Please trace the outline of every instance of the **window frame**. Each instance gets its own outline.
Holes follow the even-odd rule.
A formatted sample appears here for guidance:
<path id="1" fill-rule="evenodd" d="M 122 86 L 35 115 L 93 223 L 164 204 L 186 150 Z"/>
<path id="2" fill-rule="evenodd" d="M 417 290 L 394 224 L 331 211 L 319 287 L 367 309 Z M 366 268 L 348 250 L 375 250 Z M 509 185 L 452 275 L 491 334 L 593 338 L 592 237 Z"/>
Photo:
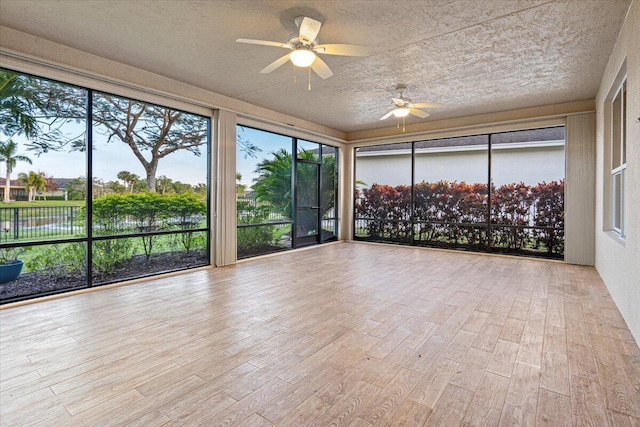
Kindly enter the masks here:
<path id="1" fill-rule="evenodd" d="M 291 239 L 290 246 L 281 250 L 293 250 L 314 244 L 322 244 L 338 240 L 339 221 L 338 208 L 340 187 L 339 182 L 339 159 L 340 147 L 326 142 L 321 138 L 306 137 L 296 136 L 296 132 L 288 133 L 284 130 L 273 129 L 269 126 L 259 126 L 249 121 L 246 125 L 247 120 L 243 120 L 236 123 L 236 130 L 242 128 L 273 135 L 289 139 L 291 144 L 291 190 L 290 194 L 291 202 L 291 208 L 290 219 L 275 222 L 271 221 L 253 224 L 236 223 L 236 244 L 237 242 L 239 229 L 255 228 L 273 225 L 289 225 L 291 229 Z M 308 239 L 296 235 L 299 222 L 298 214 L 297 171 L 300 164 L 313 165 L 318 166 L 318 203 L 317 208 L 320 213 L 318 217 L 318 233 L 316 240 Z M 323 162 L 323 155 L 325 148 L 333 149 L 334 161 L 334 215 L 324 219 L 322 213 L 322 195 L 324 190 L 322 177 L 324 172 L 322 168 Z M 303 146 L 318 146 L 313 148 L 318 150 L 319 156 L 318 161 L 301 159 L 299 147 Z M 334 232 L 332 237 L 322 239 L 322 224 L 326 221 L 333 222 Z M 238 255 L 238 245 L 236 251 L 236 260 L 243 260 L 278 252 L 278 250 L 246 255 Z M 236 153 L 236 173 L 238 166 Z"/>
<path id="2" fill-rule="evenodd" d="M 410 141 L 397 141 L 381 144 L 360 145 L 353 148 L 353 162 L 354 166 L 353 179 L 354 198 L 353 205 L 353 222 L 351 236 L 353 240 L 368 240 L 368 236 L 358 234 L 358 230 L 364 228 L 358 221 L 369 221 L 381 224 L 405 224 L 408 230 L 413 230 L 422 223 L 416 217 L 415 211 L 416 171 L 416 151 L 419 149 L 416 144 L 444 139 L 467 138 L 471 137 L 487 139 L 477 145 L 487 145 L 479 151 L 486 151 L 487 182 L 486 206 L 484 210 L 486 214 L 486 220 L 481 222 L 465 223 L 449 222 L 445 220 L 427 221 L 422 222 L 446 226 L 451 225 L 474 226 L 484 228 L 484 242 L 473 247 L 454 243 L 447 249 L 469 250 L 477 252 L 497 252 L 502 251 L 511 255 L 520 255 L 552 259 L 565 259 L 564 242 L 561 252 L 552 251 L 548 253 L 543 252 L 524 254 L 514 250 L 506 250 L 498 245 L 493 245 L 494 238 L 493 231 L 500 228 L 519 229 L 550 229 L 560 234 L 563 242 L 565 238 L 564 225 L 564 208 L 563 213 L 562 225 L 557 227 L 550 227 L 531 224 L 527 225 L 503 225 L 494 220 L 494 216 L 492 212 L 493 181 L 494 173 L 492 162 L 492 153 L 497 143 L 492 141 L 493 136 L 512 133 L 541 130 L 547 128 L 563 128 L 563 135 L 562 144 L 564 161 L 566 161 L 566 123 L 548 123 L 540 126 L 520 126 L 508 129 L 492 129 L 485 132 L 463 134 L 459 135 L 447 135 Z M 409 218 L 392 219 L 358 216 L 358 207 L 358 150 L 367 147 L 381 147 L 403 144 L 407 146 L 394 150 L 394 155 L 403 156 L 409 155 L 411 159 L 411 194 L 410 211 Z M 414 233 L 410 232 L 409 236 L 374 239 L 370 241 L 411 245 L 416 245 Z M 563 169 L 564 175 L 562 182 L 566 182 L 566 163 Z M 420 246 L 435 247 L 441 247 L 436 244 L 424 244 Z M 502 148 L 508 144 L 500 144 Z M 564 205 L 564 189 L 563 191 L 563 207 Z M 369 157 L 366 153 L 363 157 Z"/>
<path id="3" fill-rule="evenodd" d="M 611 195 L 610 210 L 610 229 L 622 239 L 626 237 L 625 228 L 625 191 L 626 171 L 627 167 L 626 162 L 626 126 L 627 122 L 626 118 L 627 108 L 626 104 L 627 96 L 627 77 L 624 73 L 620 82 L 613 87 L 613 95 L 607 103 L 607 108 L 609 112 L 608 118 L 610 127 L 610 142 L 609 146 L 610 156 L 610 163 L 608 168 L 610 175 L 610 181 L 609 190 Z"/>
<path id="4" fill-rule="evenodd" d="M 0 300 L 0 305 L 86 289 L 97 288 L 101 286 L 160 276 L 212 265 L 212 257 L 211 248 L 213 244 L 214 229 L 211 223 L 214 208 L 211 196 L 213 186 L 211 166 L 213 152 L 216 142 L 214 128 L 217 124 L 212 110 L 163 96 L 134 89 L 116 84 L 92 81 L 78 81 L 73 75 L 53 76 L 45 70 L 27 71 L 17 68 L 2 65 L 0 69 L 6 71 L 71 87 L 84 91 L 83 95 L 86 99 L 85 118 L 86 133 L 85 146 L 93 146 L 93 135 L 95 127 L 93 119 L 93 96 L 102 94 L 152 105 L 202 117 L 206 120 L 207 194 L 206 199 L 207 207 L 206 222 L 207 226 L 191 229 L 168 230 L 100 236 L 93 235 L 93 226 L 87 226 L 84 235 L 79 237 L 66 237 L 15 242 L 0 242 L 0 249 L 23 248 L 51 245 L 85 243 L 85 276 L 83 285 L 27 294 Z M 145 236 L 175 235 L 206 232 L 207 243 L 205 249 L 206 263 L 202 265 L 188 266 L 156 273 L 146 274 L 109 281 L 97 282 L 93 276 L 93 260 L 92 247 L 95 242 L 107 240 L 135 238 Z M 93 190 L 91 185 L 87 185 L 85 200 L 86 211 L 84 219 L 87 224 L 92 224 Z M 93 150 L 85 150 L 85 182 L 93 181 Z"/>

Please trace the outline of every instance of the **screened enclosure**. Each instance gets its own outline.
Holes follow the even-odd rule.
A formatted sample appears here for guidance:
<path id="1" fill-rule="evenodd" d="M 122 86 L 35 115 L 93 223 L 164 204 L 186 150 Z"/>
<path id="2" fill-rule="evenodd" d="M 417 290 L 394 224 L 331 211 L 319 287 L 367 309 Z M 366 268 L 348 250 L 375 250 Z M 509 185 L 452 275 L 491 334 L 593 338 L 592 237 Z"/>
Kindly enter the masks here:
<path id="1" fill-rule="evenodd" d="M 356 149 L 355 218 L 355 239 L 422 246 L 504 253 L 562 259 L 564 255 L 564 143 L 564 127 L 537 129 L 363 147 Z"/>

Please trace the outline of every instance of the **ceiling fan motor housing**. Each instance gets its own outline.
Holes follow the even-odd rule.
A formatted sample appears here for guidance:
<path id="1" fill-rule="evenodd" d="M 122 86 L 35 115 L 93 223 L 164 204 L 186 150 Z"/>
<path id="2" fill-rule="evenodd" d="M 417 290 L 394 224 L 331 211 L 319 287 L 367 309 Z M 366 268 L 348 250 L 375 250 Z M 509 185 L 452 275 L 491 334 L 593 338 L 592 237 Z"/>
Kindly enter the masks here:
<path id="1" fill-rule="evenodd" d="M 306 43 L 299 38 L 299 34 L 293 33 L 288 37 L 287 42 L 287 44 L 291 45 L 294 49 L 301 46 L 307 46 L 311 48 L 312 49 L 319 43 L 317 37 L 314 41 L 307 43 Z"/>

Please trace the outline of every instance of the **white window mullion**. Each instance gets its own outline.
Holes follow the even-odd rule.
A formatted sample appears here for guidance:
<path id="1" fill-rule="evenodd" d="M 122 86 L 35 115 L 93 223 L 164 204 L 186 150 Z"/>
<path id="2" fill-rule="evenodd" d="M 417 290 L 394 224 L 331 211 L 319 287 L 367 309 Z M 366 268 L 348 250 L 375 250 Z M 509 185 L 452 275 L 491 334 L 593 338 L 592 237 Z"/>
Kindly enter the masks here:
<path id="1" fill-rule="evenodd" d="M 618 87 L 613 98 L 610 102 L 611 110 L 611 174 L 611 229 L 624 238 L 625 234 L 625 195 L 624 188 L 625 184 L 626 156 L 626 77 Z"/>
<path id="2" fill-rule="evenodd" d="M 624 238 L 626 234 L 625 231 L 625 178 L 626 166 L 627 165 L 623 164 L 620 173 L 620 207 L 619 205 L 620 213 L 620 235 Z"/>

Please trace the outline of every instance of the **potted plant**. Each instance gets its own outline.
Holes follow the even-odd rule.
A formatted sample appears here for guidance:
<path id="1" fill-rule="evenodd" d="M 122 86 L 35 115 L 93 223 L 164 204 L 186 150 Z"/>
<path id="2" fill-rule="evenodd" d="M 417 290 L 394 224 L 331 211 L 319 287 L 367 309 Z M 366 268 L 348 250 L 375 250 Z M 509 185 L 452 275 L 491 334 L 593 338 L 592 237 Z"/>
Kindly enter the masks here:
<path id="1" fill-rule="evenodd" d="M 0 284 L 15 280 L 20 275 L 23 265 L 23 261 L 17 258 L 23 253 L 25 249 L 18 247 L 12 248 L 0 248 Z"/>

